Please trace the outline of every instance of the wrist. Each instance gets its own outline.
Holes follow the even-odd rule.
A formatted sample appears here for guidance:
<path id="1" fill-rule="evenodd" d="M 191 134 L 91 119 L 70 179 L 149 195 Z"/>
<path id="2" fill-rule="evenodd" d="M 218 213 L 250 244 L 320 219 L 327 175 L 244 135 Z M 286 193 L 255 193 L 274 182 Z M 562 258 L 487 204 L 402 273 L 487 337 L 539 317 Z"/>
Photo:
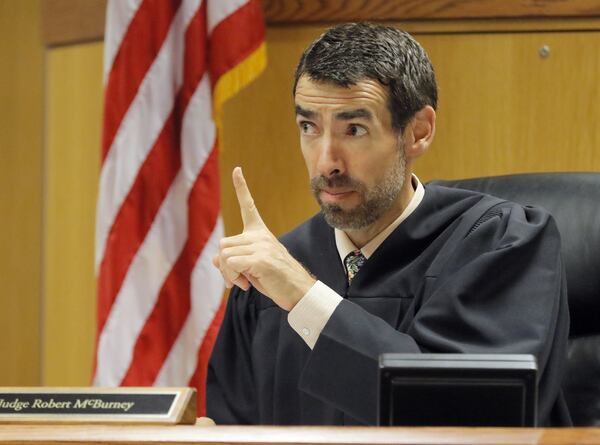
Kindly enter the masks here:
<path id="1" fill-rule="evenodd" d="M 289 307 L 283 309 L 291 311 L 295 306 L 309 291 L 314 285 L 318 281 L 307 272 L 303 269 L 304 273 L 300 275 L 290 282 L 290 288 L 288 294 L 288 299 Z"/>

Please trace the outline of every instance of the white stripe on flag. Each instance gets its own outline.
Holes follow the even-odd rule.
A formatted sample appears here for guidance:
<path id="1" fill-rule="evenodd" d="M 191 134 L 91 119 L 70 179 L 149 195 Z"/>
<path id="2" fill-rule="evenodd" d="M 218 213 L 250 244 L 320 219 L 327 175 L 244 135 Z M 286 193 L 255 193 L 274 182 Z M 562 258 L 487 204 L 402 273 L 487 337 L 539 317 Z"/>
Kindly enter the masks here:
<path id="1" fill-rule="evenodd" d="M 184 31 L 198 8 L 199 0 L 192 0 L 184 3 L 177 12 L 172 23 L 167 37 L 157 57 L 145 77 L 134 100 L 125 115 L 102 167 L 100 178 L 99 193 L 97 210 L 95 263 L 96 275 L 105 252 L 108 234 L 123 203 L 134 182 L 140 168 L 154 144 L 174 106 L 175 97 L 182 84 L 182 65 L 184 49 Z"/>
<path id="2" fill-rule="evenodd" d="M 216 137 L 216 128 L 212 119 L 212 96 L 209 75 L 205 74 L 201 80 L 196 90 L 191 98 L 183 118 L 181 128 L 182 160 L 182 168 L 186 180 L 190 188 L 196 180 L 200 170 L 213 149 Z"/>
<path id="3" fill-rule="evenodd" d="M 98 362 L 95 384 L 110 385 L 119 385 L 124 377 L 130 365 L 136 341 L 154 307 L 159 292 L 165 280 L 182 250 L 188 235 L 187 200 L 191 189 L 215 143 L 216 131 L 214 124 L 209 118 L 211 110 L 209 75 L 205 75 L 194 93 L 183 119 L 183 127 L 195 126 L 195 138 L 187 137 L 182 140 L 182 157 L 187 166 L 178 174 L 157 214 L 150 230 L 135 256 L 128 270 L 122 286 L 112 307 L 104 329 L 99 337 L 97 354 Z M 111 366 L 100 366 L 108 362 Z"/>
<path id="4" fill-rule="evenodd" d="M 109 0 L 106 11 L 106 25 L 104 45 L 104 60 L 103 77 L 105 86 L 111 68 L 122 41 L 133 18 L 143 0 Z"/>
<path id="5" fill-rule="evenodd" d="M 206 244 L 199 259 L 194 267 L 191 283 L 191 310 L 181 331 L 155 381 L 155 386 L 163 386 L 172 385 L 174 381 L 180 384 L 188 384 L 197 366 L 198 356 L 197 352 L 201 345 L 205 335 L 219 307 L 224 289 L 224 283 L 220 272 L 212 265 L 212 256 L 217 253 L 219 240 L 224 236 L 223 222 L 220 216 L 214 230 Z"/>
<path id="6" fill-rule="evenodd" d="M 113 305 L 99 339 L 97 352 L 98 362 L 95 384 L 119 386 L 131 362 L 133 349 L 138 336 L 153 308 L 159 291 L 183 247 L 187 233 L 187 220 L 185 210 L 185 202 L 186 190 L 182 175 L 178 174 L 163 203 L 149 232 L 133 260 Z"/>

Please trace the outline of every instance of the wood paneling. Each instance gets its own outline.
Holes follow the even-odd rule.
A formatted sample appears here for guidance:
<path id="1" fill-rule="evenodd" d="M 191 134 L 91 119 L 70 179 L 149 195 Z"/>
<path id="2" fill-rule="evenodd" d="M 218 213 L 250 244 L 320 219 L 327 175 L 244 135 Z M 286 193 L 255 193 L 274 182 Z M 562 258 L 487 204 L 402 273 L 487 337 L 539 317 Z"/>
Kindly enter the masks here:
<path id="1" fill-rule="evenodd" d="M 46 209 L 44 233 L 44 282 L 45 310 L 43 328 L 43 384 L 53 386 L 86 385 L 90 383 L 95 329 L 95 278 L 93 261 L 96 196 L 99 176 L 102 104 L 102 44 L 96 43 L 66 48 L 53 49 L 47 53 L 47 142 Z"/>
<path id="2" fill-rule="evenodd" d="M 42 0 L 43 8 L 43 36 L 45 44 L 50 46 L 55 45 L 79 43 L 89 41 L 102 40 L 104 35 L 104 31 L 106 4 L 106 0 Z"/>
<path id="3" fill-rule="evenodd" d="M 600 120 L 600 33 L 544 33 L 435 36 L 418 36 L 429 53 L 437 70 L 441 98 L 439 107 L 437 136 L 430 152 L 417 163 L 417 170 L 425 180 L 436 178 L 453 178 L 524 172 L 600 170 L 600 128 L 596 124 Z M 551 54 L 546 58 L 540 57 L 539 51 L 542 46 L 548 46 Z"/>
<path id="4" fill-rule="evenodd" d="M 341 22 L 363 20 L 408 20 L 518 17 L 549 17 L 600 16 L 600 2 L 593 0 L 570 0 L 566 1 L 542 0 L 429 0 L 329 0 L 325 1 L 313 0 L 263 0 L 264 14 L 270 24 L 279 23 Z"/>
<path id="5" fill-rule="evenodd" d="M 447 32 L 449 28 L 459 32 L 511 30 L 524 27 L 522 22 L 496 20 L 500 18 L 544 18 L 524 25 L 529 29 L 600 29 L 595 20 L 582 20 L 600 16 L 600 0 L 426 0 L 262 0 L 263 8 L 266 22 L 271 25 L 313 23 L 330 23 L 361 20 L 404 21 L 410 23 L 403 25 L 409 31 L 414 28 L 410 21 L 419 21 L 432 32 Z M 106 0 L 43 0 L 43 36 L 46 45 L 63 45 L 103 39 L 104 31 Z M 571 20 L 547 20 L 558 17 Z M 453 19 L 450 24 L 447 19 Z"/>
<path id="6" fill-rule="evenodd" d="M 39 385 L 40 367 L 39 358 L 40 348 L 39 335 L 40 305 L 42 205 L 41 199 L 43 154 L 42 149 L 43 115 L 42 103 L 43 79 L 43 49 L 39 33 L 40 25 L 40 8 L 37 0 L 20 1 L 0 0 L 0 103 L 0 236 L 0 325 L 2 329 L 0 337 L 0 385 Z"/>

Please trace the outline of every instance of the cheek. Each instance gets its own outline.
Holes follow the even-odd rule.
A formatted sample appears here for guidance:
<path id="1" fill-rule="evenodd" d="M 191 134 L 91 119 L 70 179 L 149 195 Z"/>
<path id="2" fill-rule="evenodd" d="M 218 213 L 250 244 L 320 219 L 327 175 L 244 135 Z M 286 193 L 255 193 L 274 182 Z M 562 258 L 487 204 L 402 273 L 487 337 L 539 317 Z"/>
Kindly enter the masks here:
<path id="1" fill-rule="evenodd" d="M 354 158 L 352 164 L 349 169 L 351 176 L 365 184 L 368 188 L 372 188 L 382 182 L 396 161 L 397 154 L 390 155 L 379 153 L 369 153 L 363 156 L 358 156 Z"/>
<path id="2" fill-rule="evenodd" d="M 366 159 L 361 162 L 355 163 L 350 170 L 350 176 L 359 181 L 369 188 L 372 188 L 380 179 L 382 175 L 380 162 L 373 162 L 369 159 Z"/>

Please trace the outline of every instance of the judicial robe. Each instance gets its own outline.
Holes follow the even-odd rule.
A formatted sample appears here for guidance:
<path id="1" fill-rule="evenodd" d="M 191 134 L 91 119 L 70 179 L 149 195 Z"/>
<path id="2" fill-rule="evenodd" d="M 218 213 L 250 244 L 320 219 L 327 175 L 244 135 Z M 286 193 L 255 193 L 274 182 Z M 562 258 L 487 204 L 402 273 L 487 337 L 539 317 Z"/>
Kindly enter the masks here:
<path id="1" fill-rule="evenodd" d="M 569 322 L 565 279 L 560 253 L 560 238 L 553 219 L 543 209 L 526 207 L 475 192 L 426 184 L 424 199 L 410 216 L 396 228 L 367 261 L 349 285 L 336 246 L 333 230 L 319 213 L 280 239 L 290 253 L 316 277 L 344 298 L 330 317 L 312 351 L 287 322 L 287 313 L 252 287 L 247 292 L 234 287 L 230 295 L 225 315 L 209 365 L 207 381 L 207 415 L 220 424 L 338 425 L 345 424 L 376 424 L 378 359 L 381 353 L 529 353 L 537 358 L 539 377 L 538 419 L 540 425 L 568 424 L 569 419 L 560 388 L 565 363 Z"/>

